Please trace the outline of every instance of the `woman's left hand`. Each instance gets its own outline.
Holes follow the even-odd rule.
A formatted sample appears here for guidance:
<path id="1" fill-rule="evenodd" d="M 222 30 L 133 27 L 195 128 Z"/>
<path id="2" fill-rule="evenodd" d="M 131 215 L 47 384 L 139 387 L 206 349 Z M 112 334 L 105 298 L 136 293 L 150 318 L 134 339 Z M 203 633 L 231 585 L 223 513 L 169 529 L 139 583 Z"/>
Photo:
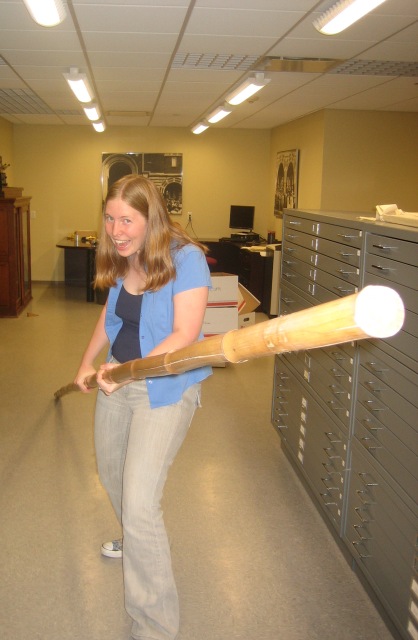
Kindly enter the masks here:
<path id="1" fill-rule="evenodd" d="M 103 379 L 105 372 L 110 370 L 118 366 L 117 364 L 113 363 L 103 363 L 97 372 L 97 376 L 96 376 L 99 388 L 108 396 L 112 394 L 115 391 L 126 385 L 129 382 L 119 383 L 114 383 L 108 382 Z"/>

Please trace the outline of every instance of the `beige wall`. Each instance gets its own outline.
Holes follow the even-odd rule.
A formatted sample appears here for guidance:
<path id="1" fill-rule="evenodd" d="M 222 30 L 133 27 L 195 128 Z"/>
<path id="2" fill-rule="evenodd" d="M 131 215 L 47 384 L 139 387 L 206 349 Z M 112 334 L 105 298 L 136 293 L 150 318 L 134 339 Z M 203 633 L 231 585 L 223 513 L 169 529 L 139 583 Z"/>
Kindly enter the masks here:
<path id="1" fill-rule="evenodd" d="M 191 210 L 194 233 L 201 238 L 217 238 L 230 233 L 228 226 L 230 204 L 253 204 L 256 208 L 255 229 L 264 236 L 267 232 L 266 216 L 269 210 L 269 131 L 237 130 L 210 130 L 197 137 L 188 130 L 176 128 L 152 129 L 113 127 L 102 134 L 95 133 L 90 126 L 38 126 L 20 125 L 14 127 L 13 154 L 16 159 L 15 186 L 23 186 L 25 195 L 32 195 L 32 209 L 37 215 L 31 222 L 32 248 L 32 274 L 34 280 L 62 281 L 64 277 L 63 251 L 55 247 L 56 242 L 76 229 L 99 228 L 101 213 L 101 153 L 106 152 L 183 152 L 183 216 L 177 218 L 184 228 L 187 223 L 187 212 Z"/>
<path id="2" fill-rule="evenodd" d="M 9 186 L 13 186 L 14 167 L 13 156 L 13 125 L 0 117 L 0 154 L 3 163 L 11 165 L 6 171 Z"/>
<path id="3" fill-rule="evenodd" d="M 271 138 L 271 193 L 274 194 L 277 152 L 289 149 L 299 149 L 299 175 L 298 208 L 365 212 L 374 215 L 376 204 L 396 203 L 403 211 L 418 211 L 418 191 L 417 186 L 418 164 L 418 113 L 406 113 L 333 110 L 326 110 L 274 129 Z M 281 220 L 275 219 L 276 238 L 281 236 Z"/>
<path id="4" fill-rule="evenodd" d="M 298 208 L 317 209 L 321 208 L 321 190 L 323 175 L 324 131 L 324 112 L 319 112 L 276 128 L 272 131 L 270 147 L 270 164 L 271 172 L 270 176 L 271 222 L 272 227 L 276 232 L 276 237 L 281 238 L 282 219 L 274 218 L 274 196 L 276 180 L 277 166 L 276 160 L 278 152 L 293 149 L 299 149 L 298 188 Z"/>
<path id="5" fill-rule="evenodd" d="M 321 208 L 370 212 L 374 214 L 376 205 L 393 203 L 405 211 L 418 211 L 418 113 L 409 113 L 327 110 L 325 114 L 323 177 L 322 186 Z"/>
<path id="6" fill-rule="evenodd" d="M 95 133 L 90 126 L 54 126 L 12 125 L 0 118 L 0 155 L 13 166 L 8 170 L 9 186 L 24 186 L 24 195 L 32 195 L 32 209 L 37 214 L 31 225 L 33 279 L 60 281 L 64 278 L 63 252 L 55 247 L 56 242 L 77 228 L 99 227 L 101 212 L 101 187 L 100 176 L 102 152 L 183 152 L 183 215 L 177 219 L 184 228 L 187 223 L 187 211 L 193 212 L 193 231 L 199 238 L 216 238 L 228 234 L 229 204 L 254 204 L 256 208 L 255 230 L 265 236 L 268 230 L 275 230 L 277 239 L 281 237 L 281 220 L 273 217 L 277 152 L 296 148 L 300 150 L 298 208 L 362 211 L 374 213 L 376 204 L 395 203 L 405 211 L 418 211 L 417 172 L 418 114 L 325 110 L 271 130 L 234 130 L 210 129 L 200 136 L 195 136 L 188 130 L 176 128 L 159 129 L 114 127 L 101 134 Z"/>

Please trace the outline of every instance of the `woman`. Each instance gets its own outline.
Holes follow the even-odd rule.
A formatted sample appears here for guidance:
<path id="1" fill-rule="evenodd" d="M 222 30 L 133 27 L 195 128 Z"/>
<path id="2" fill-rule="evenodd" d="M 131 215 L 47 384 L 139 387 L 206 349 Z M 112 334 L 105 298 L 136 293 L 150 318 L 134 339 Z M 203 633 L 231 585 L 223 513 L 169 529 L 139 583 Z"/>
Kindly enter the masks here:
<path id="1" fill-rule="evenodd" d="M 86 393 L 85 378 L 95 372 L 94 361 L 104 347 L 110 343 L 108 362 L 97 371 L 98 389 L 95 419 L 95 446 L 100 479 L 108 494 L 123 530 L 123 566 L 126 610 L 133 619 L 132 637 L 137 640 L 174 640 L 179 628 L 178 596 L 172 572 L 170 551 L 160 504 L 168 470 L 186 435 L 200 398 L 200 382 L 212 373 L 209 366 L 176 375 L 170 375 L 122 384 L 107 383 L 103 377 L 105 371 L 127 360 L 164 353 L 184 347 L 200 339 L 210 283 L 210 277 L 203 246 L 193 241 L 170 219 L 162 196 L 152 182 L 140 176 L 129 175 L 110 186 L 104 209 L 104 224 L 98 248 L 95 287 L 109 287 L 109 295 L 84 355 L 74 382 Z M 117 557 L 122 555 L 121 540 L 102 544 L 102 554 Z"/>

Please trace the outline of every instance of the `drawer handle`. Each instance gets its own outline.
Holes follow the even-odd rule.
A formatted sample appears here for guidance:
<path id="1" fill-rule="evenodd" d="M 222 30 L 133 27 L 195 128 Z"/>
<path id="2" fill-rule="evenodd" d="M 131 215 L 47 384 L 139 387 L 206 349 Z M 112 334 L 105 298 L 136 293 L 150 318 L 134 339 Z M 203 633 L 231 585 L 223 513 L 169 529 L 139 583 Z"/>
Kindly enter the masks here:
<path id="1" fill-rule="evenodd" d="M 333 384 L 332 383 L 329 387 L 334 395 L 346 394 L 344 393 L 346 392 L 342 390 L 338 390 L 337 386 Z"/>
<path id="2" fill-rule="evenodd" d="M 294 248 L 289 247 L 285 246 L 284 249 L 284 251 L 288 253 L 292 253 L 296 251 L 296 249 Z"/>
<path id="3" fill-rule="evenodd" d="M 384 411 L 387 409 L 385 408 L 381 408 L 369 407 L 370 409 L 370 411 L 375 412 Z M 371 405 L 369 404 L 374 404 L 374 401 L 372 400 L 366 400 L 365 403 Z"/>
<path id="4" fill-rule="evenodd" d="M 371 267 L 376 269 L 380 271 L 396 271 L 396 269 L 394 268 L 390 268 L 386 266 L 384 266 L 372 264 Z"/>
<path id="5" fill-rule="evenodd" d="M 297 220 L 288 220 L 288 224 L 290 225 L 299 226 L 302 224 L 301 221 Z"/>
<path id="6" fill-rule="evenodd" d="M 325 448 L 323 449 L 326 455 L 330 460 L 337 459 L 341 459 L 341 456 L 339 455 L 331 455 L 330 451 L 332 451 L 332 449 L 330 448 Z"/>
<path id="7" fill-rule="evenodd" d="M 287 233 L 285 237 L 288 238 L 292 239 L 296 239 L 297 237 L 298 236 L 288 233 Z"/>
<path id="8" fill-rule="evenodd" d="M 331 400 L 330 400 L 326 402 L 328 403 L 326 404 L 330 405 L 333 410 L 342 411 L 344 411 L 344 407 L 339 406 L 335 401 Z"/>
<path id="9" fill-rule="evenodd" d="M 339 471 L 335 470 L 331 465 L 326 462 L 323 462 L 321 463 L 325 470 L 329 475 L 335 474 L 340 476 L 341 475 Z"/>
<path id="10" fill-rule="evenodd" d="M 374 381 L 365 381 L 364 384 L 368 386 L 372 389 L 373 393 L 379 393 L 387 390 L 384 388 L 377 388 L 374 386 L 378 383 Z"/>
<path id="11" fill-rule="evenodd" d="M 348 374 L 345 373 L 340 370 L 335 368 L 331 368 L 331 372 L 334 377 L 339 378 L 347 376 Z"/>
<path id="12" fill-rule="evenodd" d="M 348 294 L 353 292 L 353 289 L 346 289 L 341 286 L 337 286 L 339 287 L 335 287 L 333 288 L 341 293 Z"/>
<path id="13" fill-rule="evenodd" d="M 396 246 L 391 246 L 379 244 L 372 244 L 372 247 L 382 250 L 387 251 L 396 249 Z"/>
<path id="14" fill-rule="evenodd" d="M 371 426 L 371 422 L 372 422 L 369 418 L 366 418 L 362 419 L 362 424 L 370 431 L 374 431 L 383 430 L 383 427 L 379 427 Z"/>
<path id="15" fill-rule="evenodd" d="M 340 488 L 337 486 L 328 486 L 326 483 L 332 480 L 331 478 L 321 478 L 321 480 L 325 486 L 329 491 L 340 491 Z"/>
<path id="16" fill-rule="evenodd" d="M 382 366 L 381 364 L 376 362 L 369 361 L 365 364 L 369 367 L 376 373 L 384 373 L 389 371 L 389 369 L 383 368 L 377 368 Z"/>
<path id="17" fill-rule="evenodd" d="M 355 531 L 359 536 L 361 541 L 373 540 L 372 539 L 374 538 L 363 536 L 360 530 L 363 529 L 365 529 L 364 524 L 354 524 L 353 527 L 355 530 Z"/>
<path id="18" fill-rule="evenodd" d="M 326 437 L 328 438 L 331 443 L 340 443 L 341 441 L 341 439 L 332 432 L 325 432 Z"/>
<path id="19" fill-rule="evenodd" d="M 364 444 L 365 448 L 369 451 L 373 451 L 376 450 L 381 449 L 384 447 L 378 446 Z M 361 441 L 366 442 L 372 439 L 368 437 L 363 437 L 362 436 Z"/>
<path id="20" fill-rule="evenodd" d="M 339 255 L 346 258 L 355 256 L 355 253 L 349 252 L 345 252 L 339 251 L 341 252 L 337 252 L 337 255 Z"/>
<path id="21" fill-rule="evenodd" d="M 292 274 L 285 272 L 283 274 L 284 277 L 289 278 L 287 279 L 298 277 L 294 274 Z"/>
<path id="22" fill-rule="evenodd" d="M 332 497 L 327 493 L 321 493 L 320 491 L 320 495 L 322 499 L 323 499 L 326 506 L 331 506 L 333 505 L 338 506 L 338 503 L 332 500 Z M 327 501 L 328 497 L 331 501 Z"/>
<path id="23" fill-rule="evenodd" d="M 357 490 L 356 489 L 356 493 L 360 500 L 364 506 L 371 506 L 376 504 L 376 502 L 370 501 L 368 501 L 368 495 L 367 491 Z"/>
<path id="24" fill-rule="evenodd" d="M 360 558 L 371 558 L 372 556 L 371 554 L 367 554 L 361 553 L 357 550 L 357 552 Z M 352 541 L 352 544 L 355 546 L 363 544 L 363 542 L 361 541 Z"/>
<path id="25" fill-rule="evenodd" d="M 366 524 L 370 522 L 370 521 L 363 518 L 360 512 L 366 512 L 367 514 L 367 509 L 366 509 L 363 507 L 355 507 L 354 509 L 361 522 Z"/>
<path id="26" fill-rule="evenodd" d="M 331 352 L 333 357 L 338 361 L 344 361 L 346 360 L 346 356 L 345 356 L 340 352 L 336 351 L 338 352 L 332 351 L 334 352 Z"/>
<path id="27" fill-rule="evenodd" d="M 337 269 L 337 273 L 339 273 L 343 275 L 347 275 L 356 274 L 356 272 L 354 271 L 347 271 L 341 268 L 342 269 Z"/>
<path id="28" fill-rule="evenodd" d="M 283 259 L 283 263 L 287 265 L 297 264 L 294 262 L 296 261 L 292 261 Z"/>
<path id="29" fill-rule="evenodd" d="M 377 482 L 367 482 L 365 479 L 365 478 L 368 474 L 364 472 L 359 472 L 358 475 L 363 484 L 367 487 L 375 486 L 379 486 Z"/>
<path id="30" fill-rule="evenodd" d="M 358 239 L 358 237 L 357 235 L 341 234 L 337 234 L 337 237 L 340 237 L 346 239 Z"/>

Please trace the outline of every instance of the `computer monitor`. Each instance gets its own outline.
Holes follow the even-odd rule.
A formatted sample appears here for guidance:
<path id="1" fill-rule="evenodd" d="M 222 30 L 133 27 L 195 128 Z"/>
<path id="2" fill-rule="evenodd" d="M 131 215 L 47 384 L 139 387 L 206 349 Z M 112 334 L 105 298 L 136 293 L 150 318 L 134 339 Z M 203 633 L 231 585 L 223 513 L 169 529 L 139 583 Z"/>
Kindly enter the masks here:
<path id="1" fill-rule="evenodd" d="M 254 220 L 255 206 L 231 205 L 230 208 L 230 212 L 229 229 L 238 229 L 244 231 L 252 231 L 254 226 Z"/>

